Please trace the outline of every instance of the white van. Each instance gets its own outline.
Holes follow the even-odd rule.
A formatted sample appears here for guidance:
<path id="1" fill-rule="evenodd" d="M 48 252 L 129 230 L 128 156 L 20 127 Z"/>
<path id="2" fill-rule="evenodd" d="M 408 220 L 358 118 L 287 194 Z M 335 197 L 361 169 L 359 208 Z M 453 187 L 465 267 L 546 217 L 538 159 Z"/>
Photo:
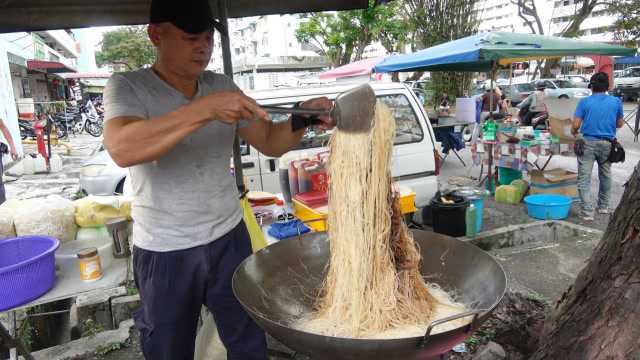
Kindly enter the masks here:
<path id="1" fill-rule="evenodd" d="M 416 207 L 425 207 L 437 191 L 437 173 L 439 166 L 434 146 L 435 142 L 433 131 L 425 111 L 414 92 L 402 83 L 384 83 L 372 82 L 370 84 L 374 90 L 378 99 L 388 105 L 396 120 L 396 133 L 392 164 L 392 174 L 398 183 L 410 187 L 416 194 Z M 280 192 L 278 159 L 263 155 L 253 148 L 244 146 L 242 159 L 245 177 L 250 190 L 261 190 L 276 193 Z M 340 93 L 353 87 L 358 84 L 341 84 L 329 86 L 297 88 L 288 88 L 251 92 L 246 94 L 256 100 L 262 105 L 292 106 L 297 103 L 315 97 L 324 96 L 333 99 Z M 312 154 L 327 150 L 326 145 L 331 133 L 319 130 L 308 129 L 298 148 L 292 152 Z M 273 121 L 285 120 L 289 115 L 271 114 Z"/>
<path id="2" fill-rule="evenodd" d="M 624 100 L 636 100 L 640 95 L 640 65 L 635 67 L 630 67 L 623 70 L 620 75 L 614 77 L 614 88 L 612 92 L 612 95 L 620 97 Z"/>

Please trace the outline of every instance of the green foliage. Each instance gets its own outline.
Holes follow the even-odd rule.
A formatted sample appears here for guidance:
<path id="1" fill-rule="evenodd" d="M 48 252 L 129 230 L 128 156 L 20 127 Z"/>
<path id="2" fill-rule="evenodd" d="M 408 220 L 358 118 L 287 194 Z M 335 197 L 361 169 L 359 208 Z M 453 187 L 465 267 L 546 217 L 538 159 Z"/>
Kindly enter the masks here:
<path id="1" fill-rule="evenodd" d="M 25 347 L 27 351 L 31 351 L 34 341 L 36 335 L 36 331 L 31 322 L 30 317 L 26 317 L 18 329 L 18 338 Z"/>
<path id="2" fill-rule="evenodd" d="M 94 336 L 99 333 L 105 331 L 104 327 L 100 324 L 91 319 L 87 319 L 83 324 L 82 330 L 82 337 L 90 337 Z"/>
<path id="3" fill-rule="evenodd" d="M 412 32 L 414 50 L 422 49 L 471 35 L 476 33 L 479 25 L 477 14 L 473 11 L 477 0 L 403 0 L 406 16 L 408 23 L 407 29 Z M 442 93 L 446 92 L 452 99 L 461 95 L 470 87 L 471 75 L 467 73 L 433 72 L 431 76 L 431 81 L 429 88 L 435 94 L 435 99 L 439 99 Z"/>
<path id="4" fill-rule="evenodd" d="M 128 286 L 127 289 L 127 294 L 128 296 L 137 295 L 139 293 L 137 287 L 136 288 L 134 284 L 133 286 Z"/>
<path id="5" fill-rule="evenodd" d="M 480 340 L 476 336 L 472 336 L 465 340 L 465 344 L 470 347 L 474 347 L 480 344 Z"/>
<path id="6" fill-rule="evenodd" d="M 111 64 L 125 64 L 129 70 L 135 69 L 150 65 L 155 61 L 155 48 L 148 38 L 145 27 L 141 26 L 127 26 L 116 30 L 104 33 L 101 45 L 101 51 L 96 53 L 96 61 L 98 65 Z"/>
<path id="7" fill-rule="evenodd" d="M 353 60 L 360 60 L 366 46 L 375 41 L 380 41 L 389 52 L 397 51 L 399 46 L 407 39 L 406 23 L 396 15 L 399 6 L 396 1 L 386 5 L 374 6 L 374 1 L 370 1 L 368 9 L 344 11 L 333 13 L 313 13 L 307 21 L 301 23 L 296 31 L 296 38 L 303 43 L 308 43 L 317 48 L 320 54 L 325 56 L 336 66 L 347 64 Z"/>
<path id="8" fill-rule="evenodd" d="M 78 200 L 88 196 L 88 195 L 84 190 L 80 189 L 79 188 L 73 196 L 72 195 L 72 200 Z"/>
<path id="9" fill-rule="evenodd" d="M 640 0 L 618 0 L 612 2 L 608 9 L 613 14 L 618 17 L 614 25 L 615 38 L 626 43 L 627 45 L 636 46 L 640 40 Z"/>
<path id="10" fill-rule="evenodd" d="M 98 347 L 95 352 L 96 356 L 97 356 L 101 358 L 112 352 L 120 349 L 123 348 L 124 344 L 120 342 L 113 342 L 106 345 Z"/>

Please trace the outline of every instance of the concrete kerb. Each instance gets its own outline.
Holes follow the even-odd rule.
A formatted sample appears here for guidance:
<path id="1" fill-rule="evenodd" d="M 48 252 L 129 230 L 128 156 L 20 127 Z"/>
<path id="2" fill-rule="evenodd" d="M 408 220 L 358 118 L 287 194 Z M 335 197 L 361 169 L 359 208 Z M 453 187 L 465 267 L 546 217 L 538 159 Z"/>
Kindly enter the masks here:
<path id="1" fill-rule="evenodd" d="M 603 234 L 602 231 L 566 221 L 548 220 L 514 225 L 510 225 L 480 233 L 473 237 L 461 237 L 460 240 L 470 242 L 484 250 L 488 250 L 526 245 L 526 244 L 544 242 L 557 241 L 562 238 L 579 236 L 587 234 L 591 236 L 601 238 Z"/>
<path id="2" fill-rule="evenodd" d="M 93 336 L 81 338 L 70 342 L 36 352 L 32 354 L 35 360 L 63 359 L 76 357 L 94 353 L 100 348 L 115 343 L 123 343 L 129 339 L 130 335 L 130 330 L 134 325 L 134 321 L 131 319 L 122 322 L 116 330 L 111 330 L 99 333 Z"/>

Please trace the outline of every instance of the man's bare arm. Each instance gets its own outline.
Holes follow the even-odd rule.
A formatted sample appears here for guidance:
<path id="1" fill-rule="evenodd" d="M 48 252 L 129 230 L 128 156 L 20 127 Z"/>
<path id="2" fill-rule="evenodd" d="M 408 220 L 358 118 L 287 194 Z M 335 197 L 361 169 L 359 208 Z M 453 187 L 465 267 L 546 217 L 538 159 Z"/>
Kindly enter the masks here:
<path id="1" fill-rule="evenodd" d="M 572 124 L 572 128 L 571 130 L 572 134 L 576 135 L 578 133 L 581 126 L 582 120 L 582 118 L 578 117 L 574 117 L 574 120 Z"/>
<path id="2" fill-rule="evenodd" d="M 266 118 L 267 114 L 256 106 L 254 101 L 237 91 L 228 92 L 217 92 L 197 99 L 187 105 L 165 115 L 148 119 L 137 117 L 118 117 L 108 120 L 105 126 L 104 143 L 115 163 L 122 167 L 127 167 L 155 160 L 168 152 L 187 136 L 204 126 L 214 118 L 227 123 L 236 123 L 239 119 L 256 117 Z"/>
<path id="3" fill-rule="evenodd" d="M 239 129 L 239 135 L 251 145 L 267 156 L 278 157 L 295 147 L 300 142 L 305 130 L 301 129 L 294 132 L 292 130 L 290 121 L 282 123 L 276 124 L 270 121 L 252 121 L 249 126 Z M 309 100 L 300 104 L 300 108 L 321 109 L 330 109 L 333 103 L 328 99 L 323 97 Z M 333 127 L 333 120 L 326 116 L 319 118 L 322 124 L 317 126 L 325 128 L 329 128 Z"/>

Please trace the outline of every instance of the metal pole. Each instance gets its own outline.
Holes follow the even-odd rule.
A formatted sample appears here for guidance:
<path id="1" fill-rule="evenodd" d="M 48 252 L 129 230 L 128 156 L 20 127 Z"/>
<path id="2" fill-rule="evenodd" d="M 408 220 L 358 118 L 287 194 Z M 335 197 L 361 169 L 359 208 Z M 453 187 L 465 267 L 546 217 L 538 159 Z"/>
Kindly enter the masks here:
<path id="1" fill-rule="evenodd" d="M 227 0 L 218 0 L 217 2 L 219 21 L 219 25 L 218 29 L 220 33 L 224 74 L 233 79 L 233 70 L 231 58 L 230 39 L 228 23 Z M 236 134 L 233 147 L 233 153 L 234 173 L 237 187 L 240 194 L 245 192 L 241 154 L 240 143 L 238 135 Z"/>

